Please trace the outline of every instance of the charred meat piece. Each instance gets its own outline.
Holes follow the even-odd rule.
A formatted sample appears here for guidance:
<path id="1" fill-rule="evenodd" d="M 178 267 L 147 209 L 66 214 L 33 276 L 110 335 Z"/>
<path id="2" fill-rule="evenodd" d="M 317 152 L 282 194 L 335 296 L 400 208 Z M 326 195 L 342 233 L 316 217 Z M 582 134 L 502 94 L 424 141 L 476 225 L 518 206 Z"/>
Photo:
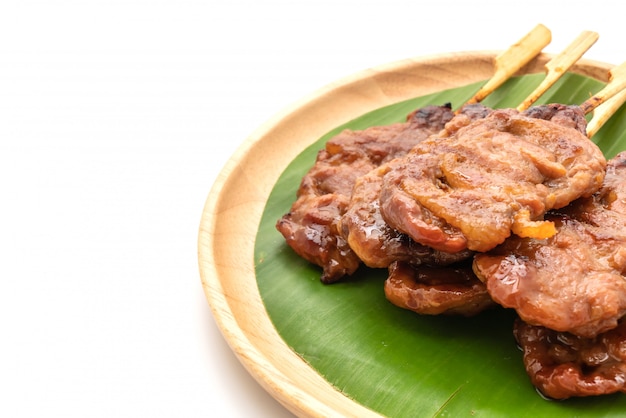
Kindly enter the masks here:
<path id="1" fill-rule="evenodd" d="M 579 197 L 590 196 L 602 185 L 606 161 L 599 148 L 575 127 L 582 112 L 578 107 L 563 107 L 560 112 L 555 111 L 550 121 L 521 114 L 513 109 L 495 110 L 487 116 L 451 130 L 444 130 L 417 145 L 404 158 L 402 164 L 397 164 L 385 174 L 380 199 L 382 216 L 391 227 L 407 234 L 416 241 L 441 251 L 454 253 L 466 249 L 483 252 L 494 248 L 513 233 L 520 236 L 539 238 L 548 238 L 556 232 L 552 224 L 543 220 L 543 216 L 548 210 L 563 207 Z M 576 117 L 576 121 L 563 116 L 566 110 Z"/>
<path id="2" fill-rule="evenodd" d="M 324 269 L 320 280 L 327 283 L 335 282 L 344 276 L 352 274 L 360 264 L 360 260 L 349 247 L 339 232 L 338 225 L 341 216 L 345 213 L 356 179 L 389 160 L 406 153 L 416 144 L 442 129 L 453 115 L 449 104 L 444 106 L 430 106 L 420 109 L 408 115 L 406 122 L 385 126 L 377 126 L 358 131 L 347 130 L 330 139 L 323 150 L 319 152 L 314 165 L 302 180 L 296 195 L 296 199 L 288 213 L 278 220 L 276 227 L 284 237 L 288 245 L 300 256 Z"/>
<path id="3" fill-rule="evenodd" d="M 385 282 L 384 291 L 387 299 L 396 306 L 421 314 L 432 315 L 444 314 L 451 315 L 473 316 L 488 308 L 495 306 L 484 285 L 472 272 L 471 262 L 467 263 L 459 263 L 454 266 L 440 267 L 421 266 L 417 268 L 405 262 L 396 261 L 389 268 L 389 276 Z"/>
<path id="4" fill-rule="evenodd" d="M 551 104 L 529 107 L 523 114 L 532 118 L 550 121 L 566 127 L 570 127 L 586 135 L 587 122 L 584 115 L 579 106 L 571 106 L 555 103 L 556 104 Z"/>
<path id="5" fill-rule="evenodd" d="M 547 239 L 512 237 L 488 253 L 476 254 L 474 261 L 474 269 L 478 277 L 485 283 L 492 298 L 498 303 L 506 307 L 515 309 L 521 318 L 528 323 L 589 338 L 615 327 L 626 311 L 626 214 L 626 152 L 609 161 L 603 187 L 591 197 L 579 199 L 566 207 L 545 216 L 556 225 L 557 234 Z"/>
<path id="6" fill-rule="evenodd" d="M 410 262 L 415 265 L 419 264 L 436 265 L 448 265 L 471 257 L 472 251 L 443 252 L 416 242 L 407 235 L 393 228 L 383 219 L 379 202 L 385 174 L 403 164 L 404 158 L 400 156 L 381 165 L 356 180 L 347 209 L 341 220 L 341 231 L 344 238 L 355 253 L 368 267 L 379 268 L 387 268 L 392 262 L 400 260 Z M 464 106 L 459 113 L 445 125 L 445 130 L 450 131 L 478 119 L 483 118 L 493 110 L 479 104 Z"/>
<path id="7" fill-rule="evenodd" d="M 592 338 L 585 338 L 566 333 L 554 331 L 544 327 L 530 325 L 518 319 L 514 326 L 514 336 L 523 353 L 523 363 L 533 385 L 546 397 L 556 399 L 602 395 L 626 391 L 626 322 L 622 321 L 616 328 Z"/>

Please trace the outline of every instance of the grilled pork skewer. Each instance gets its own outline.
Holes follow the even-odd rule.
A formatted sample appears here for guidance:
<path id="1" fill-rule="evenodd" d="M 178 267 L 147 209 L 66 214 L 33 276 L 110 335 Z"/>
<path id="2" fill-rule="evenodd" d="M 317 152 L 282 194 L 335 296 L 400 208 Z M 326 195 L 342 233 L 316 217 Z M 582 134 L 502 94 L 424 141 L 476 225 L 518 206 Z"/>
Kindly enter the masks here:
<path id="1" fill-rule="evenodd" d="M 417 247 L 413 240 L 398 240 L 401 234 L 387 224 L 378 208 L 372 209 L 380 194 L 384 175 L 394 165 L 392 161 L 358 179 L 353 194 L 352 203 L 343 219 L 348 226 L 352 221 L 352 231 L 346 235 L 353 248 L 366 263 L 374 267 L 389 266 L 389 276 L 385 283 L 385 294 L 388 300 L 399 307 L 423 314 L 449 314 L 471 316 L 494 305 L 483 283 L 478 280 L 466 263 L 454 262 L 454 257 L 450 254 L 446 259 L 453 264 L 439 262 L 437 266 L 427 266 L 437 252 L 430 252 L 430 258 L 405 260 L 398 256 L 406 253 L 397 249 L 401 247 L 408 246 Z M 544 92 L 596 41 L 597 35 L 590 32 L 583 32 L 576 41 L 546 66 L 551 72 L 544 83 L 524 103 L 531 103 L 536 100 L 539 91 Z M 549 105 L 532 109 L 530 116 L 542 119 L 554 119 L 561 120 L 573 118 L 566 123 L 574 124 L 579 130 L 584 130 L 584 119 L 581 115 L 575 115 L 565 106 Z M 462 119 L 478 120 L 485 117 L 492 110 L 483 107 L 482 111 L 473 104 L 468 104 L 457 111 L 457 115 Z M 361 213 L 371 215 L 349 219 L 351 213 L 356 214 L 360 202 Z M 471 256 L 472 252 L 457 253 L 458 260 Z M 377 237 L 373 231 L 377 231 L 381 236 Z M 449 128 L 456 124 L 450 121 Z M 364 228 L 359 230 L 359 221 Z"/>
<path id="2" fill-rule="evenodd" d="M 351 202 L 347 210 L 348 215 L 343 218 L 343 233 L 351 248 L 367 266 L 377 268 L 389 266 L 390 262 L 408 257 L 410 252 L 405 249 L 416 244 L 411 240 L 399 239 L 403 234 L 388 225 L 375 202 L 378 202 L 382 183 L 382 178 L 395 162 L 391 162 L 357 179 Z M 585 31 L 570 46 L 546 65 L 551 71 L 547 78 L 549 83 L 554 83 L 558 77 L 562 75 L 597 39 L 597 33 Z M 456 118 L 447 124 L 446 130 L 450 131 L 485 117 L 492 111 L 474 102 L 482 96 L 478 93 L 456 112 Z M 567 123 L 576 123 L 578 129 L 584 129 L 584 118 L 573 115 L 559 106 L 551 106 L 549 110 L 545 107 L 533 108 L 528 117 L 540 119 L 550 119 L 556 115 L 557 119 L 570 119 Z M 457 254 L 459 249 L 445 248 L 442 254 L 433 253 L 441 260 L 446 260 L 446 264 L 457 261 L 459 257 L 442 257 L 443 253 L 454 253 L 462 258 L 471 255 L 467 252 Z M 524 102 L 529 103 L 536 100 L 538 91 L 547 89 L 545 82 L 542 88 L 533 92 Z M 528 46 L 537 48 L 538 43 L 534 41 Z M 505 64 L 505 68 L 514 68 L 515 64 Z M 500 56 L 511 56 L 508 52 Z M 427 261 L 429 258 L 415 257 Z M 432 247 L 431 243 L 422 244 Z M 519 47 L 517 43 L 512 51 Z M 489 82 L 485 86 L 496 84 Z M 534 37 L 529 34 L 526 39 Z"/>
<path id="3" fill-rule="evenodd" d="M 519 112 L 526 110 L 542 96 L 560 77 L 564 75 L 569 68 L 580 59 L 583 55 L 597 40 L 599 36 L 597 32 L 584 31 L 562 52 L 548 62 L 545 66 L 547 73 L 546 77 L 542 82 L 517 108 Z"/>
<path id="4" fill-rule="evenodd" d="M 548 238 L 556 233 L 551 223 L 540 220 L 548 210 L 562 208 L 577 198 L 592 195 L 601 184 L 605 161 L 600 150 L 587 137 L 585 115 L 626 88 L 626 63 L 609 70 L 609 84 L 579 106 L 551 105 L 531 108 L 522 113 L 514 109 L 495 110 L 487 116 L 474 122 L 457 118 L 446 125 L 446 129 L 422 142 L 403 157 L 403 161 L 385 171 L 379 199 L 381 216 L 389 226 L 408 235 L 416 242 L 443 252 L 455 253 L 465 250 L 485 252 L 502 243 L 512 233 L 522 237 Z"/>
<path id="5" fill-rule="evenodd" d="M 373 127 L 360 131 L 345 131 L 328 141 L 324 149 L 319 152 L 315 164 L 304 177 L 297 192 L 297 199 L 292 205 L 289 212 L 279 219 L 276 226 L 290 247 L 300 256 L 323 269 L 321 280 L 326 283 L 331 283 L 355 272 L 362 262 L 345 240 L 340 229 L 340 219 L 346 211 L 356 179 L 389 160 L 404 154 L 418 143 L 441 130 L 454 115 L 450 106 L 429 106 L 409 114 L 405 123 L 379 127 Z M 489 82 L 479 91 L 481 100 L 503 82 L 503 74 L 512 74 L 537 55 L 550 40 L 550 30 L 540 25 L 496 59 L 497 70 L 493 82 Z M 401 251 L 418 256 L 431 251 L 419 245 L 409 249 L 402 244 Z"/>
<path id="6" fill-rule="evenodd" d="M 560 332 L 567 332 L 585 338 L 591 338 L 616 327 L 626 312 L 626 281 L 623 276 L 626 271 L 626 152 L 622 152 L 607 162 L 604 180 L 601 188 L 592 195 L 575 201 L 569 205 L 546 215 L 556 225 L 557 233 L 550 238 L 538 240 L 513 236 L 494 250 L 476 255 L 474 259 L 474 271 L 486 285 L 492 298 L 504 307 L 514 309 L 526 323 L 542 326 Z"/>
<path id="7" fill-rule="evenodd" d="M 397 262 L 390 267 L 390 275 L 385 284 L 385 292 L 388 299 L 398 306 L 424 314 L 432 313 L 435 307 L 439 313 L 472 315 L 489 306 L 485 301 L 490 299 L 484 286 L 482 288 L 467 273 L 451 275 L 447 273 L 450 268 L 439 268 L 440 272 L 436 272 L 431 281 L 423 268 L 414 269 L 407 265 L 402 265 Z M 617 67 L 610 72 L 610 84 L 591 98 L 581 106 L 549 105 L 534 107 L 525 112 L 529 116 L 547 120 L 573 127 L 581 133 L 591 137 L 599 127 L 626 99 L 626 89 L 616 94 L 622 83 L 619 78 L 622 72 L 622 67 Z M 597 110 L 594 114 L 594 124 L 588 131 L 582 109 L 590 109 L 597 105 Z M 522 233 L 527 229 L 535 233 L 535 224 L 531 222 L 530 228 L 524 227 Z M 543 226 L 553 224 L 550 222 L 541 224 L 543 232 Z M 523 239 L 517 237 L 512 240 L 516 242 Z M 447 281 L 442 282 L 440 277 L 445 277 Z M 383 212 L 385 198 L 382 198 Z M 517 235 L 521 232 L 513 230 Z M 392 226 L 398 227 L 391 221 Z"/>
<path id="8" fill-rule="evenodd" d="M 481 252 L 488 251 L 504 241 L 511 234 L 545 239 L 555 233 L 549 223 L 541 222 L 541 218 L 547 211 L 565 206 L 575 199 L 592 194 L 601 185 L 605 159 L 598 147 L 579 129 L 585 125 L 582 110 L 577 106 L 549 105 L 537 108 L 526 114 L 521 114 L 514 109 L 496 109 L 483 119 L 443 131 L 414 147 L 402 163 L 385 173 L 380 202 L 383 218 L 394 228 L 406 233 L 419 243 L 439 250 L 453 253 L 467 249 Z M 548 115 L 547 120 L 535 114 L 545 108 L 559 118 Z"/>

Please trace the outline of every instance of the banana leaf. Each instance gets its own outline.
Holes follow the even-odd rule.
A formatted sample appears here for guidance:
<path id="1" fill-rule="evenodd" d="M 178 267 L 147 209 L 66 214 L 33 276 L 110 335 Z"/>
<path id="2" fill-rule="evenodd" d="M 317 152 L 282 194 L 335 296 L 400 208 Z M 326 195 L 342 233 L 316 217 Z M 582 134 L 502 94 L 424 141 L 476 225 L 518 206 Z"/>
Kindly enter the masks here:
<path id="1" fill-rule="evenodd" d="M 267 202 L 255 242 L 255 263 L 258 288 L 269 316 L 284 341 L 314 369 L 346 396 L 382 415 L 391 417 L 496 416 L 519 417 L 579 417 L 622 416 L 626 410 L 626 396 L 620 394 L 558 401 L 543 399 L 531 384 L 522 364 L 522 355 L 512 336 L 513 313 L 504 309 L 486 311 L 475 317 L 423 316 L 399 308 L 386 301 L 383 290 L 387 269 L 361 269 L 351 278 L 329 285 L 320 282 L 321 270 L 298 257 L 286 244 L 274 224 L 291 207 L 301 178 L 313 164 L 317 153 L 328 139 L 344 129 L 357 129 L 403 121 L 408 113 L 419 107 L 449 103 L 456 107 L 468 100 L 482 82 L 413 99 L 375 110 L 329 132 L 301 153 L 286 169 L 275 186 Z M 574 74 L 567 74 L 536 103 L 580 104 L 605 84 L 596 80 Z M 515 107 L 541 82 L 543 74 L 512 78 L 482 102 L 494 108 Z M 609 159 L 626 147 L 626 108 L 621 108 L 593 138 Z"/>

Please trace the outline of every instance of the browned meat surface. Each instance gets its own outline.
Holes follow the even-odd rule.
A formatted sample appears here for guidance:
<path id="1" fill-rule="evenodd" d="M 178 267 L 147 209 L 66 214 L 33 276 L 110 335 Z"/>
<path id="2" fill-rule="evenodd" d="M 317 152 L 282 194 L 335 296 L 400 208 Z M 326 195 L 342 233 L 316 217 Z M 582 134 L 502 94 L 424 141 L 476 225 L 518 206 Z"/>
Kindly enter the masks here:
<path id="1" fill-rule="evenodd" d="M 539 112 L 540 116 L 553 119 L 549 121 L 521 114 L 512 109 L 495 110 L 484 118 L 445 130 L 414 147 L 405 157 L 402 164 L 397 164 L 385 174 L 380 199 L 382 216 L 391 227 L 407 234 L 416 241 L 441 251 L 453 253 L 467 249 L 474 251 L 488 251 L 504 241 L 512 233 L 533 238 L 547 238 L 555 234 L 554 225 L 543 220 L 543 215 L 550 209 L 561 208 L 577 198 L 590 195 L 601 187 L 606 162 L 600 150 L 578 129 L 580 108 L 563 106 L 553 111 Z M 573 117 L 564 116 L 568 111 Z"/>
<path id="2" fill-rule="evenodd" d="M 573 204 L 561 209 L 557 212 L 562 213 L 588 224 L 588 228 L 596 229 L 599 235 L 604 235 L 610 234 L 611 238 L 623 237 L 626 233 L 623 229 L 625 224 L 626 210 L 626 151 L 618 154 L 607 163 L 606 172 L 602 188 L 589 199 L 580 199 Z M 605 229 L 603 234 L 597 228 Z"/>
<path id="3" fill-rule="evenodd" d="M 610 394 L 620 392 L 626 392 L 626 322 L 622 322 L 615 328 L 592 338 L 584 338 L 538 326 L 529 325 L 518 319 L 514 327 L 514 336 L 523 352 L 523 363 L 532 383 L 547 398 L 559 399 Z"/>
<path id="4" fill-rule="evenodd" d="M 319 152 L 315 164 L 304 177 L 297 192 L 296 199 L 289 212 L 279 219 L 276 225 L 288 244 L 298 255 L 323 268 L 321 280 L 328 283 L 336 281 L 342 277 L 353 273 L 360 266 L 360 261 L 339 233 L 338 224 L 340 217 L 345 213 L 356 179 L 389 160 L 406 153 L 416 144 L 442 129 L 445 124 L 453 115 L 449 106 L 429 106 L 411 113 L 405 122 L 387 126 L 373 127 L 359 131 L 346 130 L 328 141 L 324 149 Z"/>
<path id="5" fill-rule="evenodd" d="M 536 106 L 528 108 L 523 114 L 532 118 L 547 120 L 566 127 L 570 127 L 586 135 L 587 122 L 583 114 L 578 106 L 569 106 L 561 104 L 548 104 L 546 105 Z"/>
<path id="6" fill-rule="evenodd" d="M 626 280 L 624 274 L 626 264 L 626 153 L 622 153 L 609 161 L 603 187 L 591 197 L 578 200 L 567 207 L 545 216 L 555 224 L 557 233 L 548 239 L 539 240 L 530 238 L 511 237 L 507 241 L 490 252 L 476 255 L 474 261 L 474 269 L 479 278 L 486 283 L 488 291 L 494 300 L 505 307 L 514 308 L 523 320 L 534 325 L 541 325 L 557 331 L 568 332 L 585 337 L 591 337 L 615 327 L 622 316 L 626 315 Z"/>
<path id="7" fill-rule="evenodd" d="M 383 177 L 397 166 L 404 164 L 403 155 L 388 162 L 360 177 L 356 181 L 348 207 L 341 220 L 341 232 L 351 248 L 367 266 L 375 268 L 386 268 L 393 262 L 398 260 L 410 262 L 415 265 L 422 264 L 447 265 L 470 257 L 473 253 L 467 250 L 452 253 L 439 251 L 416 242 L 407 235 L 389 226 L 383 218 L 379 204 L 383 182 Z M 445 129 L 449 131 L 460 125 L 465 125 L 470 121 L 485 117 L 492 110 L 479 104 L 466 106 L 452 119 L 445 124 Z"/>
<path id="8" fill-rule="evenodd" d="M 558 331 L 567 331 L 577 335 L 590 337 L 616 326 L 618 319 L 626 313 L 626 279 L 607 263 L 607 258 L 597 244 L 596 236 L 586 228 L 584 224 L 562 215 L 552 215 L 548 218 L 555 223 L 558 233 L 547 240 L 541 240 L 513 237 L 489 253 L 476 255 L 474 261 L 475 272 L 486 284 L 491 297 L 502 306 L 515 309 L 524 320 L 535 325 L 542 325 Z"/>
<path id="9" fill-rule="evenodd" d="M 455 253 L 442 252 L 418 243 L 413 240 L 407 235 L 389 226 L 381 214 L 379 200 L 384 174 L 394 166 L 397 160 L 392 160 L 357 179 L 354 187 L 352 196 L 345 213 L 341 219 L 341 232 L 354 252 L 367 266 L 375 268 L 386 268 L 393 262 L 399 260 L 419 264 L 447 265 L 471 257 L 472 251 L 462 251 Z"/>
<path id="10" fill-rule="evenodd" d="M 345 275 L 349 275 L 355 272 L 361 263 L 359 259 L 339 233 L 337 227 L 337 220 L 346 210 L 348 203 L 348 197 L 339 193 L 330 193 L 319 196 L 311 195 L 304 195 L 298 198 L 291 208 L 290 212 L 281 218 L 277 224 L 277 228 L 285 238 L 287 244 L 302 258 L 323 268 L 321 280 L 328 283 L 337 281 Z"/>
<path id="11" fill-rule="evenodd" d="M 472 316 L 490 307 L 495 306 L 484 285 L 472 272 L 471 263 L 461 263 L 454 266 L 440 267 L 434 267 L 424 266 L 416 268 L 405 262 L 394 262 L 389 268 L 389 276 L 385 282 L 384 289 L 386 298 L 396 306 L 422 314 L 432 315 L 445 314 Z"/>

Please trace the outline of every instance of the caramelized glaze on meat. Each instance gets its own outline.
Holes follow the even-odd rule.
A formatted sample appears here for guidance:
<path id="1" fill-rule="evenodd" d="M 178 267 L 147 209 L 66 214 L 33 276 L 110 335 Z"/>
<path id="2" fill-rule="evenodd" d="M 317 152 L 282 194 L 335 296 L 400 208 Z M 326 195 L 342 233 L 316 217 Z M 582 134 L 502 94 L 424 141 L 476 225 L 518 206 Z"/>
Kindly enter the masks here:
<path id="1" fill-rule="evenodd" d="M 381 191 L 383 184 L 383 178 L 387 173 L 403 163 L 404 159 L 400 156 L 374 169 L 356 180 L 348 207 L 341 220 L 341 231 L 345 239 L 356 254 L 367 266 L 375 268 L 386 268 L 393 262 L 398 260 L 409 262 L 413 264 L 448 265 L 471 257 L 472 251 L 446 252 L 440 251 L 416 242 L 407 235 L 393 228 L 383 219 L 380 206 Z M 444 127 L 448 131 L 459 125 L 463 125 L 480 118 L 484 118 L 492 110 L 479 104 L 466 106 L 452 119 Z"/>
<path id="2" fill-rule="evenodd" d="M 534 106 L 527 109 L 523 114 L 532 118 L 551 121 L 565 127 L 570 127 L 586 135 L 587 122 L 583 113 L 578 106 L 571 106 L 555 103 L 538 106 Z"/>
<path id="3" fill-rule="evenodd" d="M 592 338 L 585 338 L 566 333 L 554 331 L 544 327 L 530 325 L 518 319 L 514 327 L 514 336 L 523 353 L 523 363 L 533 385 L 546 397 L 556 399 L 602 395 L 626 391 L 626 322 L 622 322 L 615 328 Z"/>
<path id="4" fill-rule="evenodd" d="M 405 123 L 399 123 L 387 126 L 377 126 L 358 131 L 347 130 L 330 139 L 323 150 L 319 152 L 314 165 L 302 180 L 294 202 L 288 213 L 278 220 L 276 227 L 284 237 L 288 245 L 301 257 L 323 268 L 321 280 L 327 283 L 335 282 L 342 277 L 353 273 L 360 266 L 360 261 L 340 233 L 338 225 L 341 216 L 345 213 L 356 179 L 389 160 L 406 153 L 416 144 L 442 129 L 445 124 L 453 115 L 449 105 L 444 106 L 429 106 L 411 113 Z"/>
<path id="5" fill-rule="evenodd" d="M 382 175 L 393 162 L 389 162 L 360 177 L 356 181 L 352 196 L 340 223 L 342 236 L 346 239 L 350 247 L 366 266 L 374 268 L 386 268 L 393 262 L 397 260 L 413 261 L 414 263 L 429 262 L 437 264 L 454 262 L 461 258 L 468 258 L 471 253 L 463 254 L 459 257 L 442 253 L 417 243 L 404 234 L 388 226 L 381 216 L 378 202 L 382 180 Z"/>
<path id="6" fill-rule="evenodd" d="M 476 255 L 474 261 L 474 269 L 479 278 L 486 283 L 488 291 L 494 300 L 505 307 L 514 308 L 523 320 L 531 324 L 586 337 L 591 337 L 615 327 L 622 316 L 626 314 L 626 229 L 626 152 L 609 161 L 603 187 L 591 197 L 579 199 L 570 205 L 546 216 L 556 224 L 557 233 L 551 238 L 540 240 L 528 238 L 512 237 L 490 252 Z"/>
<path id="7" fill-rule="evenodd" d="M 385 282 L 384 289 L 386 298 L 396 306 L 422 314 L 432 315 L 445 314 L 472 316 L 490 307 L 495 306 L 484 285 L 474 274 L 470 263 L 460 263 L 454 266 L 440 267 L 421 266 L 416 268 L 405 262 L 393 262 L 389 268 L 389 276 Z"/>
<path id="8" fill-rule="evenodd" d="M 626 281 L 620 273 L 611 267 L 597 244 L 596 238 L 582 223 L 562 215 L 550 215 L 549 219 L 556 224 L 558 234 L 546 240 L 512 237 L 492 252 L 475 256 L 474 266 L 476 273 L 486 284 L 491 297 L 498 303 L 507 308 L 514 308 L 525 321 L 559 331 L 567 331 L 577 335 L 591 337 L 616 326 L 617 322 L 626 312 Z"/>
<path id="9" fill-rule="evenodd" d="M 513 109 L 496 110 L 484 118 L 450 130 L 445 130 L 414 147 L 404 158 L 404 163 L 395 165 L 385 176 L 381 194 L 381 214 L 390 226 L 405 233 L 418 242 L 445 252 L 457 252 L 466 249 L 474 251 L 488 251 L 504 241 L 513 232 L 518 235 L 545 239 L 555 233 L 554 227 L 541 219 L 548 210 L 562 207 L 582 196 L 589 196 L 601 186 L 606 162 L 600 150 L 577 127 L 577 121 L 562 115 L 566 111 L 576 115 L 582 113 L 578 107 L 563 107 L 562 111 L 544 117 L 552 117 L 550 121 L 521 114 Z"/>

